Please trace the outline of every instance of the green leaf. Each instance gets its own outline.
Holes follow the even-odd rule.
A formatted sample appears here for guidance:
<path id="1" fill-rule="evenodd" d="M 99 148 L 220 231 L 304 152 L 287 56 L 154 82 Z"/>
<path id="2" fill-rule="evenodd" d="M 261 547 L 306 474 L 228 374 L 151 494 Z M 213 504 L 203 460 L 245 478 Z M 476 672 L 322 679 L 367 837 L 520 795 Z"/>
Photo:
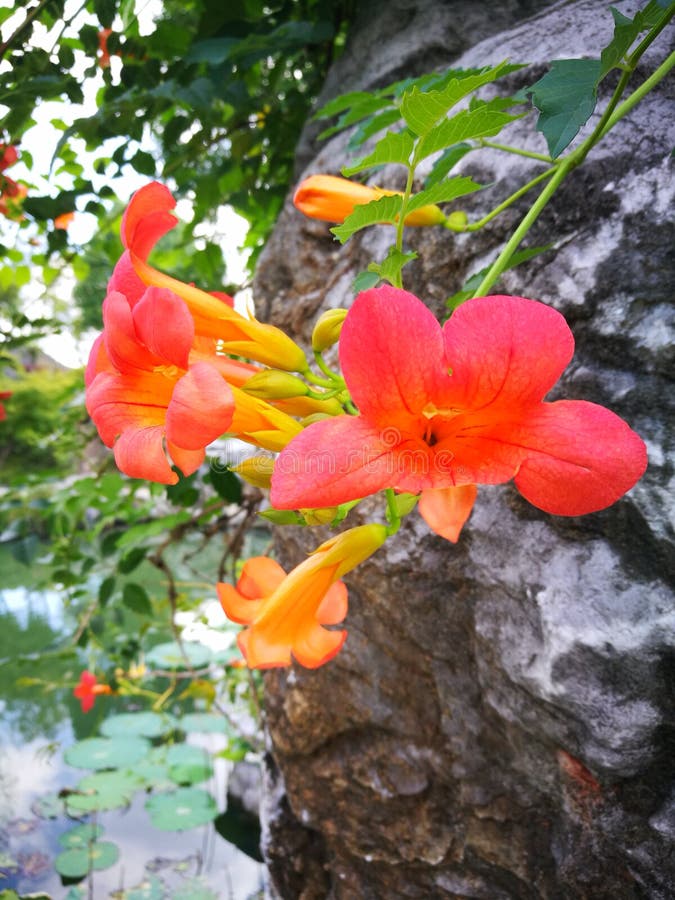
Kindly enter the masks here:
<path id="1" fill-rule="evenodd" d="M 447 300 L 446 304 L 452 311 L 460 305 L 467 300 L 475 296 L 475 292 L 488 272 L 492 262 L 470 277 L 465 283 L 462 289 Z M 542 246 L 537 246 L 523 249 L 513 254 L 509 263 L 505 270 L 506 271 L 543 253 L 550 249 L 553 245 L 550 244 Z"/>
<path id="2" fill-rule="evenodd" d="M 418 254 L 414 251 L 405 253 L 400 251 L 394 246 L 390 247 L 386 257 L 380 264 L 373 262 L 368 265 L 369 272 L 377 273 L 379 279 L 387 281 L 395 286 L 399 283 L 400 275 L 403 267 L 409 262 L 417 258 Z"/>
<path id="3" fill-rule="evenodd" d="M 134 548 L 122 557 L 118 563 L 118 571 L 124 574 L 128 574 L 134 570 L 144 559 L 147 552 L 146 548 L 141 547 L 139 548 Z"/>
<path id="4" fill-rule="evenodd" d="M 444 179 L 455 165 L 469 152 L 474 148 L 469 143 L 460 143 L 446 149 L 435 163 L 431 171 L 425 181 L 425 188 L 431 187 L 435 184 Z"/>
<path id="5" fill-rule="evenodd" d="M 170 714 L 147 711 L 124 713 L 108 717 L 103 721 L 100 730 L 105 737 L 130 736 L 140 736 L 150 738 L 156 738 L 175 729 L 177 721 Z"/>
<path id="6" fill-rule="evenodd" d="M 165 886 L 161 879 L 157 876 L 153 874 L 148 874 L 143 879 L 143 881 L 129 889 L 124 894 L 124 900 L 162 900 L 166 897 Z"/>
<path id="7" fill-rule="evenodd" d="M 192 878 L 179 886 L 173 893 L 172 900 L 218 900 L 218 895 L 207 885 L 200 879 L 196 878 Z"/>
<path id="8" fill-rule="evenodd" d="M 216 817 L 218 811 L 213 797 L 204 790 L 193 788 L 180 788 L 174 792 L 153 796 L 146 802 L 145 807 L 149 814 L 153 825 L 157 828 L 164 830 L 184 830 L 209 823 Z"/>
<path id="9" fill-rule="evenodd" d="M 412 131 L 419 136 L 425 136 L 440 119 L 444 118 L 452 107 L 462 99 L 480 87 L 493 81 L 505 74 L 521 68 L 521 65 L 510 65 L 506 60 L 496 66 L 487 68 L 477 74 L 469 74 L 463 77 L 454 78 L 441 90 L 422 91 L 417 85 L 404 93 L 401 103 L 401 114 Z"/>
<path id="10" fill-rule="evenodd" d="M 169 777 L 176 783 L 180 785 L 190 785 L 204 781 L 210 778 L 213 772 L 209 754 L 202 748 L 186 744 L 177 744 L 169 748 L 166 755 L 166 762 L 169 767 Z"/>
<path id="11" fill-rule="evenodd" d="M 192 516 L 190 512 L 185 510 L 170 515 L 164 516 L 149 522 L 133 526 L 125 530 L 122 534 L 117 536 L 116 546 L 121 549 L 135 544 L 144 542 L 149 538 L 164 534 L 173 528 L 190 520 Z"/>
<path id="12" fill-rule="evenodd" d="M 88 738 L 77 743 L 67 749 L 64 754 L 65 761 L 72 767 L 98 770 L 132 765 L 145 756 L 150 747 L 149 742 L 139 737 L 116 737 L 114 738 Z"/>
<path id="13" fill-rule="evenodd" d="M 92 823 L 88 823 L 83 825 L 79 825 L 58 836 L 58 842 L 64 849 L 87 847 L 90 842 L 94 841 L 103 834 L 104 830 L 102 826 Z"/>
<path id="14" fill-rule="evenodd" d="M 258 513 L 258 516 L 274 524 L 285 525 L 300 525 L 304 524 L 303 518 L 297 512 L 290 510 L 285 510 L 269 509 Z"/>
<path id="15" fill-rule="evenodd" d="M 325 139 L 333 134 L 338 132 L 385 108 L 389 108 L 391 104 L 389 100 L 385 98 L 373 96 L 369 96 L 368 98 L 354 104 L 348 111 L 341 115 L 337 123 L 322 132 L 317 136 L 319 140 Z"/>
<path id="16" fill-rule="evenodd" d="M 403 199 L 401 195 L 383 196 L 366 204 L 356 206 L 353 212 L 345 218 L 343 224 L 329 229 L 338 239 L 341 243 L 345 243 L 355 232 L 371 225 L 380 224 L 394 224 L 400 213 Z"/>
<path id="17" fill-rule="evenodd" d="M 393 125 L 401 120 L 400 111 L 396 108 L 386 110 L 374 116 L 368 118 L 356 128 L 348 143 L 348 150 L 353 151 L 359 147 L 369 138 L 380 131 Z"/>
<path id="18" fill-rule="evenodd" d="M 366 101 L 375 95 L 368 92 L 357 91 L 343 94 L 330 101 L 322 107 L 313 115 L 312 119 L 315 120 L 325 118 L 329 118 L 359 103 Z"/>
<path id="19" fill-rule="evenodd" d="M 611 69 L 621 63 L 635 40 L 641 32 L 654 26 L 659 21 L 663 14 L 663 10 L 669 6 L 669 0 L 660 3 L 656 0 L 652 0 L 644 9 L 638 11 L 632 20 L 613 7 L 609 7 L 615 23 L 612 41 L 604 48 L 601 54 L 601 66 L 600 79 L 604 77 Z"/>
<path id="20" fill-rule="evenodd" d="M 98 595 L 99 606 L 105 606 L 112 595 L 114 591 L 116 580 L 114 576 L 110 576 L 105 578 L 99 587 Z"/>
<path id="21" fill-rule="evenodd" d="M 438 151 L 443 150 L 450 146 L 467 140 L 497 135 L 505 125 L 523 116 L 509 114 L 502 111 L 503 102 L 500 97 L 496 101 L 487 102 L 479 101 L 470 109 L 463 111 L 433 127 L 419 142 L 416 152 L 416 158 L 418 162 Z"/>
<path id="22" fill-rule="evenodd" d="M 72 848 L 59 853 L 54 860 L 54 867 L 61 876 L 68 878 L 78 878 L 86 876 L 90 870 L 103 870 L 115 864 L 119 857 L 119 851 L 116 844 L 107 841 L 105 842 L 96 842 L 85 848 Z"/>
<path id="23" fill-rule="evenodd" d="M 146 663 L 150 666 L 161 669 L 170 669 L 201 668 L 209 663 L 212 655 L 209 648 L 201 644 L 193 642 L 183 642 L 182 647 L 176 642 L 168 642 L 154 646 L 146 655 Z"/>
<path id="24" fill-rule="evenodd" d="M 35 800 L 31 806 L 31 810 L 36 816 L 46 819 L 53 819 L 58 817 L 63 814 L 64 806 L 63 801 L 58 794 L 44 794 Z"/>
<path id="25" fill-rule="evenodd" d="M 601 62 L 596 59 L 566 59 L 552 61 L 550 72 L 525 91 L 531 96 L 533 104 L 540 112 L 536 128 L 543 134 L 547 142 L 550 154 L 554 159 L 564 151 L 593 113 L 597 100 L 597 87 L 601 74 Z"/>
<path id="26" fill-rule="evenodd" d="M 414 140 L 411 134 L 405 130 L 401 132 L 389 132 L 383 138 L 379 140 L 372 152 L 353 165 L 342 169 L 342 173 L 345 177 L 349 177 L 365 169 L 392 163 L 408 166 L 414 145 Z"/>
<path id="27" fill-rule="evenodd" d="M 363 271 L 358 274 L 354 280 L 352 286 L 352 291 L 356 294 L 370 289 L 376 286 L 380 280 L 380 277 L 378 273 L 373 271 Z"/>
<path id="28" fill-rule="evenodd" d="M 186 732 L 225 733 L 229 733 L 230 729 L 230 725 L 225 717 L 221 715 L 210 713 L 191 713 L 183 716 L 179 721 L 179 725 L 182 730 Z"/>
<path id="29" fill-rule="evenodd" d="M 137 614 L 150 617 L 153 613 L 151 601 L 147 593 L 143 587 L 136 583 L 130 582 L 124 585 L 122 597 L 122 601 L 126 607 Z"/>
<path id="30" fill-rule="evenodd" d="M 217 469 L 212 467 L 204 479 L 212 484 L 219 496 L 231 503 L 240 503 L 242 498 L 242 482 L 233 472 L 228 469 Z"/>
<path id="31" fill-rule="evenodd" d="M 471 177 L 465 176 L 456 176 L 452 178 L 434 185 L 419 192 L 410 198 L 407 208 L 407 214 L 428 204 L 435 204 L 449 202 L 461 196 L 480 190 L 483 186 L 473 181 Z"/>
<path id="32" fill-rule="evenodd" d="M 142 780 L 133 772 L 126 772 L 114 770 L 95 773 L 87 776 L 80 781 L 76 789 L 78 793 L 69 794 L 66 802 L 68 815 L 78 815 L 121 808 L 129 805 L 134 794 L 143 787 Z"/>

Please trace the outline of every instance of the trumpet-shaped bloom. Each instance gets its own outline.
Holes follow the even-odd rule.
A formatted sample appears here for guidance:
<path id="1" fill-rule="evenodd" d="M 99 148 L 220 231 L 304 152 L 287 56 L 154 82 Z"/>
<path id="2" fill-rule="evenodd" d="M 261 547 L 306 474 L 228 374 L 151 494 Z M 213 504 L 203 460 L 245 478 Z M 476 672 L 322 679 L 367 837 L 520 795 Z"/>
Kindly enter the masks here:
<path id="1" fill-rule="evenodd" d="M 72 211 L 63 213 L 55 217 L 54 222 L 54 228 L 57 230 L 67 230 L 74 219 L 75 214 Z"/>
<path id="2" fill-rule="evenodd" d="M 113 274 L 111 288 L 124 292 L 133 305 L 147 286 L 168 288 L 186 302 L 193 316 L 196 334 L 219 339 L 225 352 L 242 356 L 286 371 L 304 371 L 308 368 L 305 354 L 295 342 L 276 327 L 243 317 L 220 298 L 171 277 L 155 269 L 146 262 L 155 243 L 178 222 L 172 212 L 176 203 L 167 187 L 157 182 L 151 182 L 133 195 L 122 219 L 121 234 L 123 244 L 126 249 Z"/>
<path id="3" fill-rule="evenodd" d="M 559 515 L 579 515 L 608 507 L 633 486 L 646 469 L 646 446 L 624 421 L 602 406 L 583 401 L 542 402 L 573 356 L 574 339 L 563 317 L 549 306 L 519 297 L 496 296 L 477 298 L 462 304 L 442 329 L 430 311 L 413 294 L 387 286 L 359 294 L 345 321 L 340 338 L 340 360 L 344 377 L 359 415 L 342 416 L 312 424 L 288 445 L 278 458 L 272 480 L 271 501 L 278 509 L 337 505 L 388 488 L 421 494 L 420 511 L 432 529 L 454 541 L 470 512 L 475 492 L 468 486 L 503 483 L 512 479 L 523 496 L 540 510 Z"/>
<path id="4" fill-rule="evenodd" d="M 316 549 L 311 556 L 287 575 L 278 563 L 266 557 L 250 558 L 245 564 L 236 587 L 223 583 L 217 585 L 219 599 L 227 616 L 233 621 L 250 626 L 239 633 L 238 644 L 250 668 L 266 668 L 290 665 L 292 656 L 305 667 L 315 668 L 327 662 L 341 649 L 347 635 L 346 630 L 332 631 L 322 626 L 340 624 L 347 612 L 347 590 L 340 580 L 342 576 L 375 552 L 386 539 L 387 533 L 383 525 L 371 524 L 351 529 L 329 540 Z"/>
<path id="5" fill-rule="evenodd" d="M 182 300 L 166 289 L 149 288 L 133 308 L 123 294 L 114 291 L 107 296 L 103 306 L 104 332 L 92 349 L 85 378 L 87 408 L 105 445 L 114 447 L 115 460 L 120 470 L 131 476 L 172 484 L 178 481 L 166 454 L 186 476 L 196 470 L 205 458 L 205 446 L 230 428 L 234 412 L 234 397 L 213 356 L 192 358 L 194 327 L 189 311 Z"/>
<path id="6" fill-rule="evenodd" d="M 303 180 L 297 188 L 292 201 L 297 209 L 308 217 L 328 222 L 341 223 L 357 206 L 366 204 L 383 196 L 403 196 L 401 192 L 371 187 L 336 176 L 324 175 L 312 175 Z M 430 204 L 410 213 L 404 220 L 405 225 L 413 226 L 442 225 L 446 217 L 437 205 Z"/>
<path id="7" fill-rule="evenodd" d="M 81 674 L 79 682 L 73 690 L 74 696 L 80 700 L 82 712 L 87 713 L 93 708 L 96 697 L 103 694 L 111 694 L 112 690 L 109 685 L 102 683 L 98 683 L 96 676 L 85 669 Z"/>

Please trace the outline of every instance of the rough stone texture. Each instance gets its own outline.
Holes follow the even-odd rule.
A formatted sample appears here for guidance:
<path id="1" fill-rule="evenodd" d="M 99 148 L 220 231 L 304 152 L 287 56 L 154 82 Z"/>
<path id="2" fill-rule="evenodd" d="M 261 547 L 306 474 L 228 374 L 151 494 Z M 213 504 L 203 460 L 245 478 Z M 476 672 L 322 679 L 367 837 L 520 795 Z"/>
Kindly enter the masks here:
<path id="1" fill-rule="evenodd" d="M 339 657 L 319 671 L 277 671 L 266 674 L 269 747 L 263 845 L 279 898 L 381 900 L 385 898 L 593 898 L 670 898 L 675 896 L 675 624 L 672 498 L 673 446 L 668 430 L 672 384 L 673 188 L 668 166 L 675 120 L 666 85 L 635 110 L 565 183 L 528 238 L 531 245 L 555 241 L 557 249 L 505 275 L 501 290 L 545 300 L 565 314 L 576 336 L 577 353 L 558 390 L 563 395 L 603 402 L 628 420 L 648 442 L 651 467 L 631 495 L 600 514 L 568 519 L 550 517 L 529 506 L 511 486 L 481 489 L 474 513 L 456 547 L 431 534 L 415 514 L 378 555 L 346 578 L 350 589 L 349 638 Z M 532 67 L 510 77 L 509 89 L 534 81 L 549 58 L 596 55 L 612 33 L 605 2 L 528 3 L 414 2 L 366 3 L 344 55 L 329 78 L 324 99 L 338 91 L 378 85 L 440 65 L 481 65 L 505 58 L 534 62 Z M 303 219 L 288 203 L 260 263 L 256 286 L 261 312 L 305 341 L 318 310 L 351 303 L 350 282 L 371 258 L 381 258 L 390 240 L 387 228 L 374 229 L 339 248 L 324 224 Z M 422 255 L 408 270 L 407 285 L 441 314 L 444 299 L 493 256 L 520 218 L 522 206 L 498 218 L 479 235 L 459 238 L 441 230 L 414 230 L 409 241 Z M 463 171 L 495 186 L 465 201 L 470 216 L 477 216 L 539 170 L 537 162 L 483 150 L 464 159 Z M 338 172 L 346 158 L 344 137 L 316 146 L 311 125 L 299 145 L 304 171 Z M 326 534 L 322 529 L 286 529 L 278 539 L 282 562 L 295 563 Z M 511 125 L 510 141 L 545 151 L 531 118 Z M 639 77 L 662 61 L 666 36 L 647 52 Z M 401 188 L 396 169 L 377 174 L 379 183 Z"/>

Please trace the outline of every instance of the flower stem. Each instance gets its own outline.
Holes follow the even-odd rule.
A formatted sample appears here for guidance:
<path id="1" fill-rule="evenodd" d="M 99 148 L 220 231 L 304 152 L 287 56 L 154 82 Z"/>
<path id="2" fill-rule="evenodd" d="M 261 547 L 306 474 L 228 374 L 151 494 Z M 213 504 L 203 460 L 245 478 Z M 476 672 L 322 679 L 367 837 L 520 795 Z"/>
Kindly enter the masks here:
<path id="1" fill-rule="evenodd" d="M 467 225 L 461 230 L 469 232 L 478 230 L 498 215 L 514 202 L 543 180 L 552 176 L 556 170 L 556 167 L 551 167 L 534 178 L 515 192 L 481 219 Z"/>
<path id="2" fill-rule="evenodd" d="M 387 530 L 388 535 L 393 535 L 399 530 L 401 523 L 401 518 L 398 511 L 396 503 L 396 496 L 394 490 L 388 487 L 385 492 L 387 504 L 387 519 L 389 523 Z"/>
<path id="3" fill-rule="evenodd" d="M 491 148 L 544 162 L 550 165 L 555 162 L 551 156 L 506 145 L 481 139 L 480 144 L 481 147 Z"/>

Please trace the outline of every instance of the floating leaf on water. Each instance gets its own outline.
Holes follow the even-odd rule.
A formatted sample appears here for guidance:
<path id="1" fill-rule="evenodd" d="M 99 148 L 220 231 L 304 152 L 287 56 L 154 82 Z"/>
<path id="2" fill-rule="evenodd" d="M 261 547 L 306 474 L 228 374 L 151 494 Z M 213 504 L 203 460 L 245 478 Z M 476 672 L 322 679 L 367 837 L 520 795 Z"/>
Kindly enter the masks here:
<path id="1" fill-rule="evenodd" d="M 177 744 L 167 750 L 166 759 L 171 779 L 176 783 L 185 785 L 194 784 L 210 778 L 213 772 L 209 754 L 204 749 L 186 744 Z"/>
<path id="2" fill-rule="evenodd" d="M 2 875 L 6 875 L 17 872 L 20 868 L 20 864 L 14 857 L 9 854 L 4 852 L 0 852 L 0 872 Z M 1 900 L 3 894 L 0 894 L 0 900 Z"/>
<path id="3" fill-rule="evenodd" d="M 172 791 L 175 787 L 175 781 L 172 781 L 169 774 L 169 767 L 162 761 L 154 761 L 147 757 L 134 766 L 133 770 L 133 774 L 143 781 L 144 787 L 159 791 L 170 789 Z"/>
<path id="4" fill-rule="evenodd" d="M 61 876 L 69 878 L 77 878 L 86 876 L 90 870 L 102 870 L 108 868 L 116 863 L 119 857 L 119 851 L 116 844 L 107 841 L 105 842 L 96 842 L 87 847 L 81 848 L 70 848 L 57 855 L 54 861 L 54 867 Z"/>
<path id="5" fill-rule="evenodd" d="M 185 715 L 181 718 L 179 724 L 182 731 L 189 732 L 216 733 L 229 733 L 231 728 L 226 718 L 221 715 L 210 713 L 191 713 Z"/>
<path id="6" fill-rule="evenodd" d="M 212 796 L 204 790 L 193 788 L 180 788 L 173 792 L 150 797 L 145 805 L 154 826 L 163 830 L 184 830 L 206 824 L 212 821 L 217 814 L 217 806 Z"/>
<path id="7" fill-rule="evenodd" d="M 58 817 L 63 814 L 64 807 L 62 799 L 56 793 L 50 793 L 38 798 L 31 804 L 31 811 L 37 816 L 44 819 L 53 819 Z"/>
<path id="8" fill-rule="evenodd" d="M 197 879 L 193 879 L 182 885 L 172 893 L 173 900 L 218 900 L 218 895 L 210 888 L 201 881 Z"/>
<path id="9" fill-rule="evenodd" d="M 67 810 L 69 814 L 76 815 L 89 812 L 114 809 L 126 806 L 130 803 L 134 793 L 143 786 L 141 781 L 134 773 L 117 771 L 99 772 L 87 776 L 77 785 L 77 790 L 81 792 L 69 795 L 67 802 Z"/>
<path id="10" fill-rule="evenodd" d="M 123 894 L 125 900 L 162 900 L 165 896 L 166 887 L 163 881 L 155 875 L 151 874 L 144 878 L 142 882 Z"/>
<path id="11" fill-rule="evenodd" d="M 78 885 L 73 885 L 70 889 L 64 899 L 65 900 L 84 900 L 87 896 L 87 892 L 82 886 Z"/>
<path id="12" fill-rule="evenodd" d="M 155 645 L 146 655 L 146 664 L 152 667 L 163 669 L 201 668 L 211 661 L 211 651 L 204 645 L 193 642 L 188 643 L 184 642 L 181 647 L 176 641 Z"/>
<path id="13" fill-rule="evenodd" d="M 145 711 L 139 711 L 111 716 L 105 719 L 100 729 L 101 733 L 107 737 L 140 736 L 151 738 L 158 737 L 174 729 L 176 723 L 174 717 L 168 714 Z"/>
<path id="14" fill-rule="evenodd" d="M 76 826 L 58 837 L 59 844 L 65 849 L 86 847 L 92 841 L 94 841 L 103 834 L 104 830 L 102 826 L 90 823 Z"/>
<path id="15" fill-rule="evenodd" d="M 68 748 L 64 754 L 65 761 L 70 765 L 77 768 L 100 769 L 114 768 L 133 765 L 145 756 L 150 748 L 149 741 L 139 737 L 115 737 L 113 738 L 89 738 L 79 742 Z"/>

